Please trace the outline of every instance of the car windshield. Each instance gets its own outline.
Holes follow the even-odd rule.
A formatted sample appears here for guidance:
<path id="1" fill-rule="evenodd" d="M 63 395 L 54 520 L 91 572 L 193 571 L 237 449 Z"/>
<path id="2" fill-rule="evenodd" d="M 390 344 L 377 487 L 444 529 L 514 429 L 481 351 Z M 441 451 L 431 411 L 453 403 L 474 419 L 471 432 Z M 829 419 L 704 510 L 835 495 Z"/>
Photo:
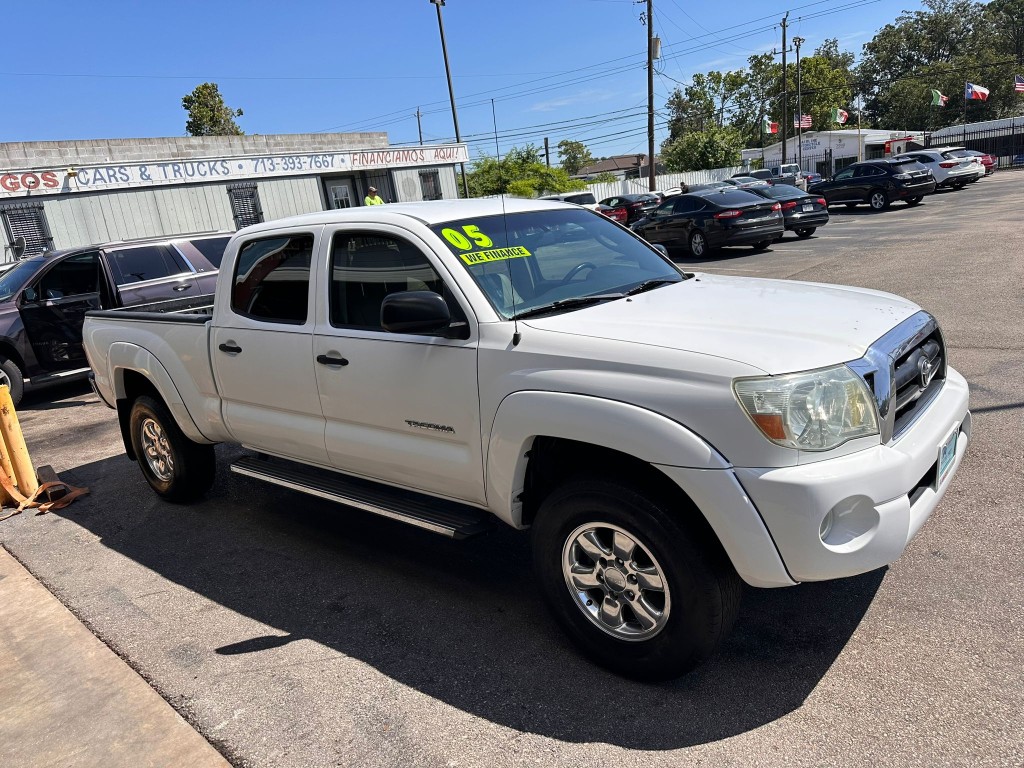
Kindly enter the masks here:
<path id="1" fill-rule="evenodd" d="M 591 193 L 581 193 L 583 194 L 567 195 L 564 199 L 565 201 L 579 205 L 592 205 L 597 203 L 595 196 Z"/>
<path id="2" fill-rule="evenodd" d="M 759 204 L 763 202 L 763 198 L 751 192 L 733 188 L 731 189 L 727 188 L 720 191 L 715 191 L 703 194 L 700 197 L 722 207 L 740 207 Z"/>
<path id="3" fill-rule="evenodd" d="M 928 169 L 913 157 L 900 158 L 890 161 L 894 172 L 899 173 L 907 173 L 913 171 L 927 170 Z"/>
<path id="4" fill-rule="evenodd" d="M 0 274 L 0 301 L 10 300 L 17 292 L 39 269 L 39 263 L 35 261 L 22 261 L 15 266 Z"/>
<path id="5" fill-rule="evenodd" d="M 549 309 L 553 312 L 602 300 L 620 298 L 630 291 L 683 280 L 686 276 L 661 254 L 605 217 L 585 210 L 544 210 L 446 222 L 431 227 L 470 274 L 500 315 L 506 319 Z"/>

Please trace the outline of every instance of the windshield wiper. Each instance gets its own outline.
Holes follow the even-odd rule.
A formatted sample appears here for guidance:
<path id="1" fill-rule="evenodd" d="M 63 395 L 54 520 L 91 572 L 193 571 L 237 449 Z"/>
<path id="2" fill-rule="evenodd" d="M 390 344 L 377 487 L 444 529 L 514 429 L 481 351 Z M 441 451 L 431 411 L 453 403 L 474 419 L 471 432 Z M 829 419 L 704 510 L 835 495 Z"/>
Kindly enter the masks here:
<path id="1" fill-rule="evenodd" d="M 625 297 L 627 293 L 609 293 L 563 299 L 544 305 L 525 310 L 514 315 L 511 319 L 522 319 L 559 310 L 584 306 Z"/>
<path id="2" fill-rule="evenodd" d="M 674 278 L 654 278 L 642 282 L 630 289 L 624 295 L 631 296 L 665 284 L 672 284 L 682 281 Z"/>

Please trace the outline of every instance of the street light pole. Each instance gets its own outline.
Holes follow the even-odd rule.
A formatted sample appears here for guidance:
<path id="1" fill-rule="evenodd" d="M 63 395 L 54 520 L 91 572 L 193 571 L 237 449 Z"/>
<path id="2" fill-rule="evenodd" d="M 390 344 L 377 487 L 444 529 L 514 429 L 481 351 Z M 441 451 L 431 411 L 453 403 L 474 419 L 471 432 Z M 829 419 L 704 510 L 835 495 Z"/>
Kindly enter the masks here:
<path id="1" fill-rule="evenodd" d="M 438 22 L 449 93 L 455 133 L 456 143 L 461 143 L 461 139 L 449 62 L 442 16 L 441 7 L 445 5 L 445 0 L 429 0 L 436 8 Z M 462 180 L 465 197 L 469 197 L 468 183 L 464 163 L 460 163 Z"/>
<path id="2" fill-rule="evenodd" d="M 648 179 L 649 191 L 653 192 L 656 188 L 654 114 L 653 62 L 654 58 L 653 13 L 653 0 L 647 0 L 647 13 L 646 17 L 648 37 L 648 58 L 647 62 L 648 76 L 648 122 L 647 126 L 648 138 Z"/>

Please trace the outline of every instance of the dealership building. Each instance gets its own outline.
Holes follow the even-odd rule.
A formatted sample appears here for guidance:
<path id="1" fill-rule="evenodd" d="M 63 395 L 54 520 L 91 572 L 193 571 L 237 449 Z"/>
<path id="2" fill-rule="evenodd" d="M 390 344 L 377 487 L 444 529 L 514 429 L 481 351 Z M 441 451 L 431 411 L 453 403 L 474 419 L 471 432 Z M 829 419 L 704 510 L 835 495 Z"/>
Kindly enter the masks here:
<path id="1" fill-rule="evenodd" d="M 230 232 L 251 224 L 297 214 L 361 205 L 371 185 L 387 203 L 457 198 L 457 166 L 469 160 L 466 144 L 390 147 L 386 132 L 358 133 L 265 135 L 0 143 L 0 229 L 4 262 L 13 259 L 16 238 L 24 238 L 24 254 L 110 241 L 213 232 Z"/>

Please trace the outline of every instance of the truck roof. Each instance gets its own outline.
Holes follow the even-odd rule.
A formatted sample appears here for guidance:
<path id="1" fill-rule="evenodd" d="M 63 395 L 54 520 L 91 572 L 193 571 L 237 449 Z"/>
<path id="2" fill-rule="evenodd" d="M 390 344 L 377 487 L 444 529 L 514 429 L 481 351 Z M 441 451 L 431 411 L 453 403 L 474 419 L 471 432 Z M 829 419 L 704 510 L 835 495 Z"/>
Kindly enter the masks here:
<path id="1" fill-rule="evenodd" d="M 579 211 L 580 206 L 563 202 L 527 199 L 495 197 L 388 204 L 376 206 L 363 206 L 296 215 L 249 226 L 239 232 L 252 233 L 294 226 L 330 224 L 347 222 L 376 223 L 394 222 L 396 217 L 406 217 L 414 219 L 428 226 L 453 220 L 534 211 L 570 208 Z"/>

